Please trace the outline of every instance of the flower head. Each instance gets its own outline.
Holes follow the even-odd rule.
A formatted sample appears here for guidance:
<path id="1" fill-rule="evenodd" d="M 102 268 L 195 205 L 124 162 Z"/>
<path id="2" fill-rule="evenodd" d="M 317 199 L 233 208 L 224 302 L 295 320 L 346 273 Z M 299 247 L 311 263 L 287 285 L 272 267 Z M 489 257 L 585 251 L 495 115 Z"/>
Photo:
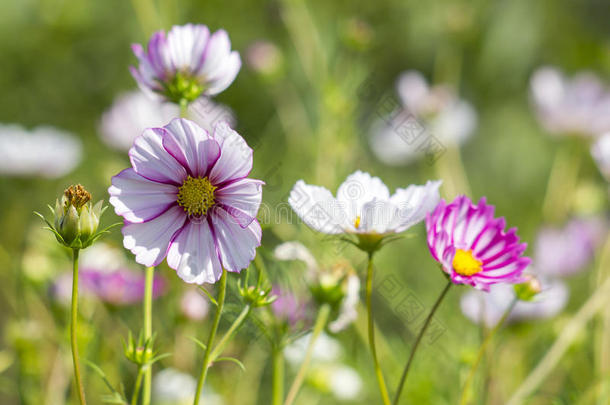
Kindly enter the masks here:
<path id="1" fill-rule="evenodd" d="M 402 105 L 396 111 L 392 111 L 389 117 L 385 117 L 372 128 L 370 142 L 372 150 L 376 157 L 386 164 L 391 165 L 403 165 L 409 163 L 430 152 L 430 148 L 422 145 L 433 136 L 442 144 L 450 144 L 461 145 L 471 136 L 477 125 L 477 114 L 473 107 L 468 103 L 460 98 L 450 86 L 442 85 L 430 86 L 422 74 L 416 71 L 408 71 L 401 74 L 397 82 L 397 91 Z"/>
<path id="2" fill-rule="evenodd" d="M 61 177 L 73 170 L 80 161 L 82 153 L 82 146 L 79 140 L 70 133 L 50 127 L 39 127 L 29 131 L 18 125 L 6 125 L 0 124 L 0 175 L 13 176 L 36 176 L 48 178 L 56 178 Z"/>
<path id="3" fill-rule="evenodd" d="M 402 232 L 425 218 L 426 214 L 434 208 L 440 199 L 438 190 L 441 181 L 429 181 L 423 186 L 412 185 L 403 189 L 398 189 L 391 197 L 388 189 L 380 179 L 357 170 L 345 180 L 338 190 L 336 199 L 325 187 L 308 185 L 302 180 L 297 181 L 291 192 L 288 200 L 292 208 L 307 225 L 317 231 L 328 234 L 336 234 L 347 233 L 361 235 L 384 235 Z"/>
<path id="4" fill-rule="evenodd" d="M 207 317 L 209 310 L 209 306 L 208 299 L 196 290 L 190 289 L 183 294 L 180 300 L 180 312 L 188 319 L 195 321 L 201 321 Z"/>
<path id="5" fill-rule="evenodd" d="M 152 99 L 138 90 L 120 95 L 109 109 L 103 114 L 100 124 L 100 133 L 104 142 L 117 149 L 127 151 L 132 146 L 135 138 L 148 128 L 162 126 L 181 114 L 179 106 L 156 99 Z M 213 101 L 206 97 L 200 97 L 197 101 L 188 105 L 187 118 L 192 120 L 207 131 L 212 131 L 215 123 L 225 121 L 232 125 L 236 122 L 232 112 L 226 107 Z"/>
<path id="6" fill-rule="evenodd" d="M 174 269 L 183 280 L 189 283 L 213 283 L 220 278 L 223 268 L 236 273 L 247 267 L 254 257 L 262 235 L 261 228 L 256 218 L 262 197 L 263 181 L 247 178 L 252 166 L 252 151 L 240 135 L 223 122 L 216 125 L 212 136 L 193 122 L 185 119 L 175 119 L 164 127 L 148 129 L 136 140 L 129 153 L 132 165 L 115 176 L 109 189 L 110 201 L 118 215 L 123 216 L 125 223 L 123 228 L 124 246 L 135 254 L 137 262 L 146 266 L 157 266 L 166 257 L 169 266 Z"/>
<path id="7" fill-rule="evenodd" d="M 428 245 L 433 258 L 441 264 L 443 270 L 455 284 L 467 284 L 489 292 L 490 285 L 497 283 L 518 283 L 523 281 L 522 272 L 530 262 L 529 258 L 521 256 L 527 245 L 519 242 L 515 227 L 505 231 L 505 218 L 494 218 L 494 207 L 487 204 L 483 197 L 476 206 L 465 196 L 458 196 L 450 205 L 442 201 L 432 213 L 427 215 L 426 222 Z"/>
<path id="8" fill-rule="evenodd" d="M 234 80 L 241 66 L 241 61 L 239 55 L 236 51 L 231 51 L 231 45 L 227 32 L 221 29 L 211 35 L 208 26 L 188 24 L 183 26 L 174 26 L 167 34 L 163 31 L 158 31 L 153 34 L 149 42 L 147 51 L 139 44 L 132 45 L 132 49 L 139 62 L 139 68 L 131 67 L 130 71 L 142 90 L 150 94 L 160 96 L 165 99 L 183 105 L 191 102 L 203 95 L 211 96 L 219 93 L 226 89 Z"/>
<path id="9" fill-rule="evenodd" d="M 546 130 L 554 134 L 567 135 L 595 136 L 610 131 L 610 93 L 604 86 L 597 77 L 590 73 L 579 73 L 570 79 L 557 69 L 550 67 L 544 67 L 537 70 L 531 78 L 531 94 L 533 102 L 539 121 Z"/>
<path id="10" fill-rule="evenodd" d="M 610 132 L 608 132 L 598 137 L 591 147 L 591 153 L 597 165 L 599 170 L 606 180 L 610 182 Z"/>

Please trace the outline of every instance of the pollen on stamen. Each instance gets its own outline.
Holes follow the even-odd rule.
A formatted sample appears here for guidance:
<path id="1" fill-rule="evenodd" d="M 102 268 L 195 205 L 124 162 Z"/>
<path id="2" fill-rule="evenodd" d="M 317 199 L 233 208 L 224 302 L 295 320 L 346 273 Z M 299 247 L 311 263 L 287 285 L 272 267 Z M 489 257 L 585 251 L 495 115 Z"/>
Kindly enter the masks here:
<path id="1" fill-rule="evenodd" d="M 207 177 L 202 178 L 200 177 L 195 178 L 188 176 L 179 189 L 177 200 L 178 204 L 182 207 L 188 215 L 201 216 L 205 215 L 210 208 L 214 205 L 215 201 L 214 191 L 216 190 Z"/>
<path id="2" fill-rule="evenodd" d="M 354 221 L 354 226 L 357 230 L 360 226 L 361 221 L 361 217 L 359 214 Z"/>
<path id="3" fill-rule="evenodd" d="M 471 276 L 478 273 L 482 270 L 482 262 L 474 257 L 472 251 L 468 251 L 460 249 L 456 249 L 454 257 L 452 263 L 453 269 L 459 274 L 465 276 Z"/>

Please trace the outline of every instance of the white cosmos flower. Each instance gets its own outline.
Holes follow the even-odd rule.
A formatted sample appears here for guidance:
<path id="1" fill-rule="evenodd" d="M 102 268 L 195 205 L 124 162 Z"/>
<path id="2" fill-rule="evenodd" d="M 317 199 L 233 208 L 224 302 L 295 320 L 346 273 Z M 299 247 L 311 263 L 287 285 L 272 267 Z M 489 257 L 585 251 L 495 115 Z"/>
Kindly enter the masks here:
<path id="1" fill-rule="evenodd" d="M 322 332 L 315 341 L 313 346 L 312 359 L 313 362 L 335 362 L 343 355 L 342 348 L 339 342 L 335 339 Z M 303 362 L 312 334 L 309 333 L 286 346 L 284 350 L 285 357 L 288 363 L 294 366 L 298 366 Z"/>
<path id="2" fill-rule="evenodd" d="M 126 151 L 132 146 L 135 139 L 142 134 L 146 128 L 162 127 L 169 123 L 173 118 L 180 116 L 180 109 L 178 105 L 158 99 L 151 98 L 139 90 L 135 90 L 119 95 L 113 104 L 102 116 L 99 129 L 103 141 L 113 148 Z M 216 103 L 205 97 L 201 97 L 189 104 L 186 117 L 195 122 L 209 133 L 213 133 L 213 128 L 216 123 L 224 121 L 234 128 L 235 118 L 229 107 Z"/>
<path id="3" fill-rule="evenodd" d="M 337 399 L 344 400 L 355 400 L 361 392 L 363 384 L 362 379 L 356 370 L 347 366 L 341 365 L 334 367 L 330 370 L 328 382 L 330 387 L 330 390 Z"/>
<path id="4" fill-rule="evenodd" d="M 327 188 L 307 184 L 302 180 L 297 181 L 292 190 L 288 200 L 292 208 L 307 225 L 317 231 L 328 234 L 354 233 L 359 234 L 375 234 L 382 235 L 402 232 L 417 223 L 423 220 L 428 212 L 434 209 L 440 200 L 439 190 L 442 181 L 429 181 L 424 185 L 412 185 L 406 188 L 398 189 L 391 197 L 387 187 L 380 179 L 360 171 L 356 171 L 345 180 L 338 190 L 336 199 Z"/>
<path id="5" fill-rule="evenodd" d="M 29 131 L 19 125 L 10 125 L 0 124 L 0 175 L 13 176 L 29 176 L 51 178 L 59 178 L 73 170 L 81 160 L 82 150 L 81 142 L 72 134 L 52 127 L 42 126 Z"/>
<path id="6" fill-rule="evenodd" d="M 371 148 L 376 157 L 384 163 L 390 165 L 404 165 L 430 152 L 430 138 L 434 139 L 435 143 L 461 145 L 472 135 L 477 125 L 477 114 L 474 108 L 467 102 L 459 98 L 453 89 L 446 85 L 430 86 L 422 74 L 416 71 L 406 71 L 400 75 L 396 87 L 402 105 L 395 111 L 391 112 L 390 117 L 384 117 L 373 126 L 370 137 Z"/>

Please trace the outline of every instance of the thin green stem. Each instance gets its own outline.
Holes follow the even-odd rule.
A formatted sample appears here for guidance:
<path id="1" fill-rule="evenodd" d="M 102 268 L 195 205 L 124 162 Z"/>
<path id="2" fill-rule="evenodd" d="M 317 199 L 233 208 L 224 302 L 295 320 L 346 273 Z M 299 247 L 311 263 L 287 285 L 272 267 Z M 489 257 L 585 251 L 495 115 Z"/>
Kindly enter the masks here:
<path id="1" fill-rule="evenodd" d="M 374 319 L 372 309 L 372 297 L 373 275 L 373 254 L 370 252 L 369 257 L 367 270 L 366 289 L 366 303 L 368 314 L 368 333 L 370 350 L 373 358 L 374 366 L 379 388 L 384 405 L 388 405 L 391 403 L 381 368 L 378 361 L 375 340 L 375 330 Z"/>
<path id="2" fill-rule="evenodd" d="M 217 302 L 218 303 L 216 312 L 210 332 L 204 354 L 201 371 L 199 376 L 194 400 L 193 404 L 198 405 L 200 401 L 201 392 L 206 378 L 212 351 L 212 347 L 221 317 L 225 299 L 227 280 L 227 272 L 224 268 L 219 283 L 219 287 Z"/>
<path id="3" fill-rule="evenodd" d="M 184 98 L 180 103 L 179 105 L 180 107 L 180 117 L 182 118 L 186 118 L 188 114 L 188 100 L 187 102 Z"/>
<path id="4" fill-rule="evenodd" d="M 285 366 L 284 362 L 283 351 L 281 347 L 278 346 L 273 348 L 272 359 L 273 363 L 272 372 L 272 405 L 281 405 L 283 400 L 284 392 L 284 384 Z"/>
<path id="5" fill-rule="evenodd" d="M 418 335 L 411 351 L 407 362 L 402 374 L 394 399 L 393 404 L 397 405 L 398 403 L 408 375 L 409 370 L 413 361 L 415 354 L 420 343 L 434 315 L 440 304 L 453 284 L 450 279 L 447 284 L 437 299 L 429 313 Z"/>
<path id="6" fill-rule="evenodd" d="M 144 371 L 142 367 L 138 368 L 138 372 L 135 383 L 134 388 L 134 390 L 132 394 L 131 405 L 137 405 L 138 401 L 139 394 L 143 376 L 144 375 Z"/>
<path id="7" fill-rule="evenodd" d="M 509 316 L 519 299 L 515 297 L 496 325 L 492 328 L 483 341 L 480 347 L 476 358 L 465 381 L 462 391 L 460 405 L 466 405 L 468 401 L 470 388 L 475 375 L 476 370 L 481 361 L 490 342 Z M 480 322 L 484 322 L 482 318 Z"/>
<path id="8" fill-rule="evenodd" d="M 78 306 L 78 278 L 79 276 L 78 269 L 79 249 L 73 249 L 73 280 L 72 291 L 71 314 L 71 319 L 70 332 L 72 353 L 75 381 L 80 404 L 85 405 L 86 403 L 80 368 L 77 339 Z"/>
<path id="9" fill-rule="evenodd" d="M 252 307 L 248 304 L 243 308 L 241 312 L 227 331 L 224 335 L 219 341 L 216 346 L 212 351 L 210 358 L 210 363 L 213 363 L 217 357 L 221 354 L 227 344 L 233 336 L 233 335 L 242 324 L 251 312 Z"/>
<path id="10" fill-rule="evenodd" d="M 144 334 L 144 340 L 147 341 L 152 338 L 152 301 L 154 277 L 154 267 L 147 267 L 145 270 L 145 286 L 143 308 L 144 318 L 143 322 Z M 144 371 L 144 383 L 142 397 L 142 405 L 149 405 L 151 400 L 152 367 L 150 364 Z"/>
<path id="11" fill-rule="evenodd" d="M 318 313 L 305 355 L 304 359 L 290 388 L 286 399 L 283 405 L 290 405 L 294 402 L 306 375 L 311 359 L 314 350 L 314 346 L 317 339 L 327 323 L 330 314 L 331 308 L 329 304 L 323 304 Z"/>

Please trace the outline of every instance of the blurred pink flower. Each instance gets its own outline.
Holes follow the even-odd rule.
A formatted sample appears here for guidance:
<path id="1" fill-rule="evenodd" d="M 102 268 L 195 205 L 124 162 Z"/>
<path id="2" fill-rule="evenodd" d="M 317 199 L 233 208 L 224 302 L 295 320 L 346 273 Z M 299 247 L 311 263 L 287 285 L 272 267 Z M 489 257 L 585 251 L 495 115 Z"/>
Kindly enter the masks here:
<path id="1" fill-rule="evenodd" d="M 596 249 L 602 241 L 606 227 L 606 221 L 600 218 L 593 217 L 589 218 L 578 218 L 570 220 L 564 227 L 560 228 L 548 226 L 541 229 L 537 236 L 534 260 L 537 271 L 541 274 L 551 276 L 566 276 L 582 271 L 593 258 Z"/>
<path id="2" fill-rule="evenodd" d="M 397 91 L 401 102 L 401 106 L 373 126 L 370 136 L 370 145 L 375 156 L 384 163 L 390 165 L 403 165 L 411 162 L 425 155 L 425 148 L 421 147 L 425 140 L 432 136 L 442 144 L 461 145 L 472 135 L 477 125 L 477 114 L 473 107 L 465 101 L 458 98 L 454 90 L 450 86 L 444 85 L 430 86 L 422 74 L 416 71 L 407 71 L 401 74 L 397 82 Z"/>
<path id="3" fill-rule="evenodd" d="M 610 182 L 610 132 L 608 132 L 598 137 L 591 147 L 591 153 L 597 165 L 599 170 L 606 180 Z"/>
<path id="4" fill-rule="evenodd" d="M 596 76 L 589 72 L 579 73 L 570 79 L 557 69 L 552 67 L 544 67 L 537 70 L 531 78 L 531 96 L 538 119 L 543 127 L 552 134 L 567 135 L 595 136 L 610 131 L 610 92 Z"/>
<path id="5" fill-rule="evenodd" d="M 494 207 L 487 204 L 485 198 L 481 199 L 475 206 L 467 196 L 459 196 L 449 205 L 443 199 L 434 211 L 427 215 L 426 222 L 428 245 L 433 258 L 442 265 L 443 271 L 447 273 L 454 284 L 468 284 L 478 289 L 489 291 L 491 285 L 497 283 L 518 283 L 523 281 L 522 272 L 530 263 L 530 259 L 522 256 L 528 244 L 519 242 L 519 238 L 516 234 L 516 228 L 512 228 L 505 232 L 505 218 L 494 218 Z"/>
<path id="6" fill-rule="evenodd" d="M 489 293 L 473 290 L 467 292 L 461 297 L 460 306 L 463 314 L 475 323 L 480 323 L 482 319 L 487 327 L 494 327 L 508 309 L 515 297 L 515 292 L 513 286 L 508 284 L 495 284 L 490 287 Z M 518 301 L 508 317 L 506 322 L 513 322 L 522 320 L 551 318 L 559 313 L 566 306 L 569 296 L 569 291 L 565 283 L 559 280 L 546 280 L 542 279 L 542 291 L 531 301 Z"/>
<path id="7" fill-rule="evenodd" d="M 307 306 L 305 302 L 297 298 L 296 294 L 288 290 L 277 285 L 272 288 L 272 294 L 278 298 L 271 304 L 271 309 L 273 313 L 278 320 L 288 322 L 293 327 L 306 320 L 307 314 Z"/>
<path id="8" fill-rule="evenodd" d="M 282 54 L 276 45 L 268 41 L 259 40 L 252 43 L 246 50 L 246 61 L 249 67 L 258 73 L 266 75 L 271 75 L 278 71 L 282 62 Z"/>
<path id="9" fill-rule="evenodd" d="M 209 310 L 209 306 L 208 299 L 195 289 L 188 289 L 182 296 L 180 302 L 180 309 L 182 314 L 187 318 L 193 321 L 201 321 L 207 317 Z"/>
<path id="10" fill-rule="evenodd" d="M 227 32 L 221 29 L 210 35 L 208 26 L 188 24 L 181 26 L 173 26 L 166 36 L 165 31 L 158 31 L 153 34 L 150 40 L 146 52 L 140 44 L 133 44 L 132 49 L 139 62 L 138 68 L 132 66 L 130 70 L 141 89 L 148 94 L 167 99 L 178 104 L 193 101 L 202 95 L 212 96 L 219 93 L 226 89 L 234 80 L 241 66 L 241 61 L 237 51 L 231 51 L 231 45 Z"/>
<path id="11" fill-rule="evenodd" d="M 114 207 L 117 215 L 123 216 L 126 225 L 122 228 L 124 246 L 134 254 L 137 262 L 146 266 L 158 266 L 166 256 L 168 264 L 186 283 L 216 283 L 224 270 L 238 272 L 247 267 L 255 255 L 263 233 L 256 217 L 262 198 L 262 181 L 248 178 L 252 165 L 252 150 L 241 136 L 225 123 L 216 124 L 213 136 L 191 121 L 184 119 L 175 119 L 164 127 L 147 129 L 135 142 L 129 153 L 133 168 L 126 169 L 113 177 L 109 201 Z"/>

